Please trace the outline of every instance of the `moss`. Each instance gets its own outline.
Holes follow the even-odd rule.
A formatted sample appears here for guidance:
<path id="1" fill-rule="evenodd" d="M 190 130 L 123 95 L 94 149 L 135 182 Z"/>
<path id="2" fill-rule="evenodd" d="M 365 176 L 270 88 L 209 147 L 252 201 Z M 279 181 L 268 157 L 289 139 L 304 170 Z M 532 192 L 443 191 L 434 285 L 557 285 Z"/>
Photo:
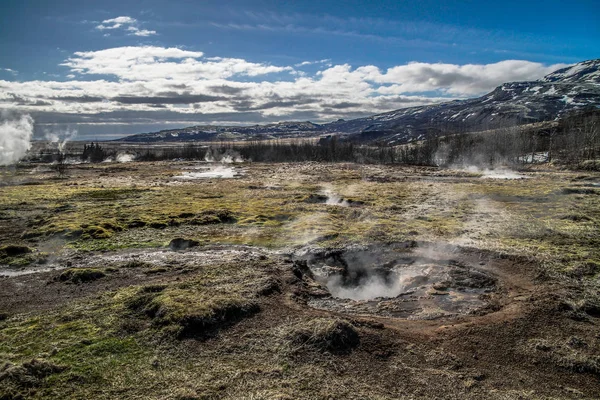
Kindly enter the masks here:
<path id="1" fill-rule="evenodd" d="M 91 282 L 99 279 L 107 275 L 102 271 L 97 269 L 85 268 L 73 268 L 64 271 L 59 275 L 57 279 L 62 282 L 83 283 Z"/>
<path id="2" fill-rule="evenodd" d="M 302 346 L 312 347 L 323 351 L 327 351 L 335 353 L 345 353 L 350 351 L 359 345 L 360 341 L 359 335 L 354 326 L 343 320 L 337 319 L 321 318 L 317 318 L 308 321 L 299 323 L 283 330 L 283 337 L 289 342 L 291 346 Z"/>
<path id="3" fill-rule="evenodd" d="M 274 283 L 263 277 L 260 269 L 246 268 L 234 272 L 227 267 L 216 267 L 204 273 L 203 277 L 171 285 L 149 285 L 121 291 L 116 298 L 116 302 L 121 302 L 131 315 L 149 319 L 155 328 L 178 337 L 202 337 L 213 334 L 231 325 L 260 311 L 256 296 L 265 295 L 267 290 L 276 290 Z"/>
<path id="4" fill-rule="evenodd" d="M 144 261 L 136 260 L 132 260 L 123 265 L 124 268 L 152 268 L 155 266 L 152 264 Z"/>
<path id="5" fill-rule="evenodd" d="M 207 210 L 193 217 L 190 222 L 193 225 L 206 225 L 224 223 L 233 223 L 237 222 L 237 217 L 230 211 L 225 209 L 223 210 Z M 185 212 L 184 215 L 188 215 Z"/>
<path id="6" fill-rule="evenodd" d="M 140 195 L 145 189 L 113 188 L 105 189 L 99 188 L 97 189 L 89 190 L 77 193 L 72 195 L 69 200 L 82 201 L 89 200 L 97 202 L 99 201 L 104 202 L 111 202 L 121 200 L 131 199 L 133 197 L 139 198 Z"/>
<path id="7" fill-rule="evenodd" d="M 534 256 L 538 267 L 563 269 L 576 287 L 596 281 L 600 254 L 597 235 L 600 219 L 600 204 L 594 194 L 561 192 L 564 186 L 584 188 L 570 181 L 573 173 L 539 174 L 534 180 L 497 182 L 474 178 L 429 182 L 394 167 L 392 176 L 383 176 L 385 167 L 328 165 L 324 167 L 250 165 L 248 176 L 238 180 L 217 180 L 170 185 L 164 183 L 182 168 L 178 165 L 148 163 L 138 168 L 140 188 L 129 188 L 129 181 L 101 166 L 81 166 L 82 174 L 63 180 L 50 180 L 34 185 L 0 187 L 0 216 L 6 238 L 23 236 L 25 244 L 41 248 L 50 235 L 61 235 L 71 242 L 66 245 L 85 255 L 85 251 L 163 247 L 176 236 L 213 244 L 249 244 L 271 247 L 313 244 L 317 246 L 412 240 L 453 241 L 479 240 L 473 246 L 491 248 L 505 253 Z M 346 372 L 379 338 L 366 327 L 365 334 L 347 321 L 324 317 L 311 320 L 318 311 L 298 310 L 299 305 L 286 303 L 287 279 L 267 264 L 241 258 L 232 265 L 202 264 L 175 274 L 144 276 L 144 272 L 164 267 L 138 260 L 118 267 L 137 269 L 120 273 L 160 284 L 112 289 L 41 312 L 33 311 L 0 321 L 0 357 L 18 368 L 34 358 L 69 368 L 42 378 L 29 397 L 54 398 L 271 398 L 390 397 L 389 386 L 365 385 Z M 590 347 L 553 347 L 541 353 L 560 351 L 562 358 L 549 360 L 567 370 L 594 373 L 593 339 L 582 336 Z M 332 182 L 332 190 L 344 198 L 364 202 L 361 207 L 332 207 L 304 201 L 312 193 L 319 193 L 323 180 Z M 600 315 L 597 298 L 573 297 L 571 311 L 590 323 Z M 108 238 L 82 237 L 93 226 L 109 232 Z M 422 366 L 422 358 L 411 364 L 419 349 L 403 358 L 408 367 Z M 261 306 L 265 314 L 229 329 L 234 324 L 259 312 Z M 454 383 L 445 372 L 425 379 L 446 379 L 448 388 Z M 204 338 L 215 335 L 210 341 L 181 341 L 174 338 Z M 94 289 L 110 286 L 119 280 L 108 279 Z M 274 178 L 278 180 L 278 190 L 267 188 Z M 356 351 L 348 357 L 331 357 L 330 353 L 341 354 Z M 281 348 L 285 350 L 299 357 L 282 357 Z M 236 221 L 218 214 L 225 209 Z M 398 372 L 412 383 L 410 374 Z M 21 260 L 38 253 L 14 257 Z M 380 346 L 388 346 L 388 334 Z"/>
<path id="8" fill-rule="evenodd" d="M 82 234 L 82 239 L 105 239 L 109 238 L 114 234 L 110 230 L 104 227 L 100 226 L 88 226 L 83 229 Z"/>
<path id="9" fill-rule="evenodd" d="M 145 274 L 150 275 L 163 273 L 168 271 L 168 269 L 164 267 L 154 267 L 144 272 Z"/>
<path id="10" fill-rule="evenodd" d="M 177 332 L 180 337 L 203 336 L 213 330 L 222 328 L 260 311 L 258 304 L 252 300 L 233 296 L 218 295 L 206 296 L 200 291 L 192 289 L 180 289 L 170 288 L 153 297 L 144 309 L 145 313 L 152 316 L 155 323 L 162 326 L 169 325 L 179 325 Z"/>
<path id="11" fill-rule="evenodd" d="M 31 361 L 25 362 L 19 365 L 15 365 L 8 363 L 3 366 L 0 364 L 0 398 L 10 399 L 15 398 L 21 398 L 35 388 L 43 385 L 46 378 L 54 374 L 57 374 L 67 369 L 66 366 L 56 364 L 47 360 L 33 358 Z"/>

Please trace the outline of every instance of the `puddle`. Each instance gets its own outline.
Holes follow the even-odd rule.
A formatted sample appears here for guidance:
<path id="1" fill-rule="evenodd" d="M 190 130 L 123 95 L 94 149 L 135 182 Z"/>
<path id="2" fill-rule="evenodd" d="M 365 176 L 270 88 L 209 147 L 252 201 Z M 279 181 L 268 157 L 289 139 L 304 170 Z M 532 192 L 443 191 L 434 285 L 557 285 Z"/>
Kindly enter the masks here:
<path id="1" fill-rule="evenodd" d="M 485 170 L 481 171 L 483 179 L 494 179 L 511 180 L 528 179 L 529 177 L 510 170 L 500 169 L 500 170 L 497 169 L 493 170 Z"/>
<path id="2" fill-rule="evenodd" d="M 35 267 L 23 269 L 0 269 L 0 277 L 14 277 L 33 274 L 46 272 L 64 269 L 65 267 L 56 266 L 52 267 Z"/>
<path id="3" fill-rule="evenodd" d="M 233 178 L 241 174 L 232 167 L 216 166 L 218 167 L 200 167 L 197 169 L 205 169 L 205 171 L 199 172 L 192 172 L 184 171 L 181 175 L 173 177 L 176 179 L 187 180 L 201 179 L 222 178 L 224 179 L 229 178 Z"/>
<path id="4" fill-rule="evenodd" d="M 432 319 L 444 316 L 451 316 L 471 314 L 486 307 L 488 294 L 495 290 L 496 279 L 483 271 L 452 258 L 452 254 L 434 256 L 426 249 L 369 248 L 348 250 L 320 251 L 304 254 L 296 261 L 305 264 L 312 276 L 308 278 L 310 298 L 308 302 L 309 306 L 319 309 L 356 314 L 367 314 L 410 319 Z"/>
<path id="5" fill-rule="evenodd" d="M 189 248 L 185 251 L 174 251 L 182 248 L 165 247 L 156 249 L 140 249 L 118 250 L 111 252 L 103 252 L 90 254 L 74 253 L 64 257 L 51 264 L 47 264 L 42 267 L 35 266 L 17 269 L 4 265 L 0 265 L 0 277 L 15 277 L 38 273 L 61 270 L 67 268 L 93 268 L 122 267 L 128 264 L 140 263 L 142 265 L 150 265 L 154 267 L 165 267 L 183 269 L 187 268 L 194 269 L 202 266 L 213 265 L 219 262 L 246 262 L 250 260 L 260 260 L 271 251 L 256 247 L 239 245 L 215 245 L 199 247 L 194 246 L 190 243 L 185 243 Z M 175 239 L 175 243 L 181 244 L 181 239 Z"/>

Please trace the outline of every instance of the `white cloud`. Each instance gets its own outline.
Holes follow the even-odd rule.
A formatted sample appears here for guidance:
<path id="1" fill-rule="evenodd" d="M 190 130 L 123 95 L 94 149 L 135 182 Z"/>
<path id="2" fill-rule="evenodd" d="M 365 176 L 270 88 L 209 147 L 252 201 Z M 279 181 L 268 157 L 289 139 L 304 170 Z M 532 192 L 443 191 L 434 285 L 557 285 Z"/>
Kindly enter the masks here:
<path id="1" fill-rule="evenodd" d="M 549 67 L 539 63 L 520 60 L 508 60 L 490 64 L 471 64 L 461 65 L 437 63 L 433 64 L 415 62 L 390 68 L 383 74 L 373 70 L 368 78 L 378 83 L 389 83 L 395 85 L 398 91 L 403 93 L 412 92 L 422 92 L 439 90 L 456 95 L 473 95 L 482 93 L 506 82 L 535 80 L 559 68 L 566 66 L 568 64 L 556 64 Z"/>
<path id="2" fill-rule="evenodd" d="M 366 115 L 457 98 L 482 94 L 507 81 L 538 79 L 563 65 L 546 66 L 528 61 L 511 60 L 490 64 L 467 65 L 415 63 L 395 66 L 384 70 L 371 64 L 355 68 L 348 64 L 328 66 L 329 60 L 306 61 L 319 66 L 320 70 L 314 74 L 296 70 L 291 66 L 279 66 L 236 58 L 207 57 L 200 51 L 152 46 L 131 46 L 92 51 L 76 52 L 61 65 L 70 69 L 67 82 L 51 81 L 33 81 L 13 82 L 0 80 L 0 105 L 24 112 L 42 112 L 57 118 L 107 123 L 138 121 L 132 115 L 145 121 L 169 121 L 190 118 L 212 121 L 214 115 L 227 116 L 228 120 L 248 123 L 295 118 L 323 121 Z M 107 75 L 108 79 L 93 79 L 94 75 Z M 87 76 L 86 80 L 76 80 L 77 74 Z"/>
<path id="3" fill-rule="evenodd" d="M 132 24 L 137 22 L 137 20 L 128 16 L 122 16 L 111 19 L 109 19 L 102 21 L 102 23 L 107 24 Z"/>
<path id="4" fill-rule="evenodd" d="M 103 24 L 96 26 L 96 29 L 101 30 L 107 30 L 120 28 L 123 25 L 121 24 L 116 24 L 108 26 L 106 25 L 101 25 Z"/>
<path id="5" fill-rule="evenodd" d="M 62 65 L 69 67 L 71 71 L 83 74 L 103 74 L 114 75 L 120 79 L 132 81 L 146 81 L 158 79 L 212 79 L 227 78 L 237 75 L 255 76 L 278 72 L 291 71 L 291 67 L 281 67 L 264 64 L 248 62 L 242 59 L 225 58 L 215 57 L 199 60 L 203 56 L 202 52 L 189 51 L 176 48 L 167 48 L 151 46 L 130 46 L 87 52 L 77 52 Z"/>
<path id="6" fill-rule="evenodd" d="M 122 28 L 131 35 L 139 36 L 144 37 L 155 35 L 158 33 L 154 30 L 140 29 L 139 27 L 139 23 L 137 19 L 127 16 L 120 16 L 115 18 L 105 20 L 100 24 L 95 27 L 98 30 L 104 31 L 105 30 L 113 30 Z M 104 36 L 109 36 L 109 34 L 104 34 Z"/>
<path id="7" fill-rule="evenodd" d="M 331 61 L 330 59 L 321 59 L 323 60 L 311 61 L 304 61 L 300 63 L 295 64 L 294 66 L 298 67 L 316 64 L 323 64 L 327 63 Z"/>
<path id="8" fill-rule="evenodd" d="M 127 30 L 136 36 L 141 36 L 145 37 L 158 34 L 157 33 L 157 32 L 153 30 L 139 29 L 135 27 L 129 27 Z"/>

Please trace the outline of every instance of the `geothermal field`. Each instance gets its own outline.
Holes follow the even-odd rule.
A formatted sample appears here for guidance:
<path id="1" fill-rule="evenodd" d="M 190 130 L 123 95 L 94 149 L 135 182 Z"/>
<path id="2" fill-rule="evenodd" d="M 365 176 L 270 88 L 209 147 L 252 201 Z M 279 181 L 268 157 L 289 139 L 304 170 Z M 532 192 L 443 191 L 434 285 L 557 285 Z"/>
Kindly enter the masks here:
<path id="1" fill-rule="evenodd" d="M 474 398 L 490 399 L 595 398 L 600 397 L 600 236 L 600 172 L 573 172 L 546 165 L 519 170 L 452 169 L 348 163 L 274 163 L 182 161 L 135 162 L 129 158 L 94 164 L 69 164 L 59 172 L 51 163 L 23 163 L 1 170 L 0 193 L 0 398 L 149 399 L 301 399 Z"/>

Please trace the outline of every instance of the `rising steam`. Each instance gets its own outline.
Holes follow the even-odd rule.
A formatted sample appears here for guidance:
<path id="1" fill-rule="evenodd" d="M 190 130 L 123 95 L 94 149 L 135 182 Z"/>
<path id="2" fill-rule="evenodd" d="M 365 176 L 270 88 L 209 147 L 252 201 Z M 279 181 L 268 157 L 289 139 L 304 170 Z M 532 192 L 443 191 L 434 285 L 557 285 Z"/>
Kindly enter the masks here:
<path id="1" fill-rule="evenodd" d="M 56 145 L 56 147 L 60 154 L 65 154 L 66 146 L 68 142 L 74 140 L 78 134 L 77 130 L 72 130 L 66 129 L 68 130 L 58 132 L 46 131 L 45 136 L 46 140 L 52 144 Z"/>
<path id="2" fill-rule="evenodd" d="M 24 157 L 26 153 L 31 147 L 31 139 L 33 135 L 34 120 L 29 115 L 25 115 L 15 118 L 9 118 L 2 114 L 3 123 L 0 126 L 0 165 L 9 165 L 17 162 Z"/>

